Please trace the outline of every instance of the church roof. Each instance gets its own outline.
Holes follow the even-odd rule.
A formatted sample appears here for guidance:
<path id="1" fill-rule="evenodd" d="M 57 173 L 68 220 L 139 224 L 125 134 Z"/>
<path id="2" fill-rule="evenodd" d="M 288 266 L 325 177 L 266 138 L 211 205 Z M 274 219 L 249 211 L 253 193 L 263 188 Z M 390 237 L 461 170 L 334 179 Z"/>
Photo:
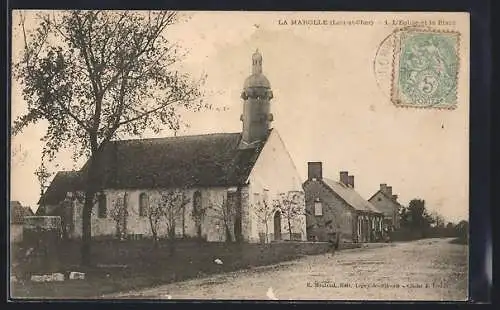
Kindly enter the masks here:
<path id="1" fill-rule="evenodd" d="M 76 171 L 59 171 L 54 177 L 50 185 L 45 192 L 38 202 L 39 205 L 44 204 L 56 204 L 61 201 L 66 197 L 67 192 L 72 191 L 80 187 L 80 172 Z M 38 214 L 44 210 L 37 211 Z"/>
<path id="2" fill-rule="evenodd" d="M 357 192 L 351 187 L 349 187 L 341 183 L 327 178 L 323 178 L 322 181 L 334 192 L 348 204 L 355 209 L 359 211 L 381 213 L 375 206 L 365 199 Z"/>
<path id="3" fill-rule="evenodd" d="M 261 142 L 256 148 L 242 149 L 238 148 L 242 133 L 219 133 L 201 135 L 183 136 L 163 138 L 111 141 L 103 151 L 100 171 L 103 188 L 128 189 L 202 187 L 235 186 L 244 184 L 250 173 L 265 142 Z M 56 180 L 57 174 L 42 200 L 46 202 L 51 201 L 61 201 L 69 187 L 62 181 L 68 173 L 62 173 L 60 178 Z M 77 176 L 77 181 L 67 178 L 67 182 L 72 183 L 73 190 L 83 190 L 83 185 L 88 163 L 83 167 L 81 176 Z"/>
<path id="4" fill-rule="evenodd" d="M 255 87 L 270 88 L 271 88 L 270 82 L 269 81 L 265 75 L 261 73 L 257 74 L 253 74 L 247 77 L 244 82 L 244 89 Z"/>

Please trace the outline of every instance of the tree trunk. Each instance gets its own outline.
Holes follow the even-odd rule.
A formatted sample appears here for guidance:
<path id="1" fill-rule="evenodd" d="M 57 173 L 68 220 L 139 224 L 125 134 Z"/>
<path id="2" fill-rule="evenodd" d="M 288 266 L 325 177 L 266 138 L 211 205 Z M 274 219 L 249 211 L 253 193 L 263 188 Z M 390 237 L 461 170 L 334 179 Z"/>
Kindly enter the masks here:
<path id="1" fill-rule="evenodd" d="M 158 241 L 158 236 L 156 232 L 157 231 L 152 231 L 153 241 L 153 246 L 156 250 L 159 246 Z"/>
<path id="2" fill-rule="evenodd" d="M 185 235 L 185 210 L 186 210 L 184 205 L 182 208 L 182 236 L 184 239 Z"/>
<path id="3" fill-rule="evenodd" d="M 229 226 L 227 223 L 227 222 L 224 223 L 226 235 L 226 241 L 227 243 L 231 243 L 233 241 L 232 238 L 232 237 Z"/>
<path id="4" fill-rule="evenodd" d="M 174 256 L 175 252 L 175 225 L 171 225 L 168 229 L 169 243 L 169 252 L 170 256 Z"/>
<path id="5" fill-rule="evenodd" d="M 91 190 L 87 190 L 85 197 L 85 200 L 82 215 L 82 241 L 81 258 L 81 262 L 82 266 L 90 266 L 92 262 L 91 261 L 91 257 L 90 253 L 91 249 L 91 217 L 93 202 L 93 197 L 95 193 Z"/>
<path id="6" fill-rule="evenodd" d="M 119 224 L 118 221 L 115 225 L 115 235 L 116 239 L 118 239 L 119 241 L 121 233 L 120 232 Z"/>
<path id="7" fill-rule="evenodd" d="M 156 226 L 154 221 L 150 215 L 149 217 L 150 225 L 152 236 L 153 242 L 153 246 L 155 249 L 158 248 L 158 239 L 157 235 Z"/>
<path id="8" fill-rule="evenodd" d="M 268 243 L 269 242 L 268 237 L 268 223 L 266 220 L 265 225 L 265 243 Z"/>
<path id="9" fill-rule="evenodd" d="M 89 167 L 87 172 L 85 197 L 82 215 L 82 237 L 81 260 L 81 264 L 84 266 L 89 266 L 92 264 L 91 259 L 91 242 L 92 238 L 91 231 L 91 219 L 92 209 L 94 205 L 94 198 L 98 188 L 100 188 L 101 181 L 98 174 L 99 173 L 100 151 L 96 146 L 96 141 L 92 143 L 92 154 L 90 160 Z"/>
<path id="10" fill-rule="evenodd" d="M 288 224 L 289 238 L 290 242 L 292 240 L 292 236 L 291 223 L 290 218 L 287 219 Z"/>
<path id="11" fill-rule="evenodd" d="M 199 223 L 196 224 L 197 228 L 197 235 L 200 240 L 202 239 L 202 235 L 201 224 Z"/>

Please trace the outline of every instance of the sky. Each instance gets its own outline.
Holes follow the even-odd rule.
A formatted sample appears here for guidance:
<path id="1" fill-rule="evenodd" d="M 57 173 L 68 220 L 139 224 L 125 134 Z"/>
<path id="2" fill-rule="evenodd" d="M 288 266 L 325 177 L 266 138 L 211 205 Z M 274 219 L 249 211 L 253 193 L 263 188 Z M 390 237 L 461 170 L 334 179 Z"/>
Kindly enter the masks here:
<path id="1" fill-rule="evenodd" d="M 263 72 L 270 81 L 274 96 L 270 106 L 274 117 L 272 125 L 280 134 L 303 180 L 307 179 L 307 161 L 323 161 L 323 176 L 337 180 L 341 171 L 347 171 L 355 176 L 355 188 L 367 200 L 379 189 L 379 183 L 387 183 L 399 197 L 399 201 L 405 206 L 413 198 L 425 199 L 428 210 L 439 212 L 448 221 L 457 221 L 468 218 L 469 105 L 468 98 L 468 16 L 460 13 L 420 13 L 408 14 L 327 12 L 192 12 L 189 20 L 173 26 L 169 35 L 189 52 L 181 69 L 197 77 L 204 73 L 208 74 L 206 89 L 210 94 L 206 100 L 226 110 L 182 114 L 191 127 L 182 129 L 178 135 L 241 131 L 240 115 L 243 107 L 240 96 L 244 79 L 251 73 L 251 55 L 258 48 L 263 57 Z M 396 107 L 389 100 L 387 86 L 373 70 L 378 47 L 393 29 L 385 22 L 419 20 L 444 20 L 455 23 L 451 28 L 461 31 L 459 87 L 458 106 L 453 110 L 421 109 Z M 42 122 L 26 129 L 11 140 L 11 200 L 17 200 L 35 210 L 40 192 L 39 184 L 34 174 L 40 163 L 42 144 L 40 140 L 47 126 Z M 78 169 L 85 163 L 85 157 L 73 163 L 70 151 L 62 151 L 50 166 L 52 171 Z M 20 84 L 12 80 L 12 120 L 25 110 L 26 105 L 22 98 Z M 292 20 L 315 19 L 330 21 L 364 20 L 366 24 L 304 25 L 292 24 Z M 23 46 L 21 33 L 13 31 L 13 61 L 17 58 Z M 165 137 L 174 134 L 166 130 L 158 135 L 149 134 L 144 137 Z M 27 13 L 28 28 L 35 26 L 35 19 Z M 19 20 L 15 11 L 13 25 Z"/>

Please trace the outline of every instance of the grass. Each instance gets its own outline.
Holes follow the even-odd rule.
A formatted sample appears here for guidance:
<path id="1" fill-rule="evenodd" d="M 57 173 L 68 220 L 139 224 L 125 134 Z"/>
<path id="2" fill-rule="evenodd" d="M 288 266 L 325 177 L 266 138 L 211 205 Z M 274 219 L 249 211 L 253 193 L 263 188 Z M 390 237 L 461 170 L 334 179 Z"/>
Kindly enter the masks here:
<path id="1" fill-rule="evenodd" d="M 13 261 L 16 265 L 13 272 L 20 281 L 11 283 L 11 297 L 16 298 L 97 298 L 104 294 L 133 290 L 226 272 L 273 264 L 294 259 L 306 255 L 326 253 L 329 244 L 304 242 L 287 242 L 268 244 L 231 244 L 188 241 L 176 242 L 176 252 L 171 256 L 167 243 L 161 243 L 157 249 L 153 249 L 151 240 L 128 241 L 124 242 L 109 240 L 107 241 L 95 241 L 92 247 L 92 254 L 95 267 L 83 269 L 78 267 L 79 255 L 79 243 L 69 242 L 59 244 L 50 259 L 26 259 L 25 254 L 29 247 L 28 245 L 19 245 L 12 249 Z M 86 272 L 86 280 L 66 280 L 62 282 L 51 282 L 39 283 L 30 281 L 31 274 L 49 273 L 46 271 L 66 273 L 73 271 Z M 104 265 L 124 265 L 127 267 L 98 267 Z M 221 266 L 213 262 L 218 258 L 224 262 Z"/>

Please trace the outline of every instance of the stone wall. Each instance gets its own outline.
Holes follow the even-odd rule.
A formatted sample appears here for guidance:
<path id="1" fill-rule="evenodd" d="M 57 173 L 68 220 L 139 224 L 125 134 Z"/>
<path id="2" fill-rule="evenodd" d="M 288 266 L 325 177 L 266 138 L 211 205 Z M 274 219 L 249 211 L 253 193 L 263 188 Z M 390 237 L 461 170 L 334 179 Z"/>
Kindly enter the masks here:
<path id="1" fill-rule="evenodd" d="M 319 241 L 327 241 L 327 223 L 331 221 L 334 229 L 336 233 L 340 234 L 340 243 L 350 243 L 354 241 L 356 233 L 356 215 L 346 203 L 330 192 L 321 181 L 314 181 L 310 180 L 304 185 L 305 193 L 305 198 L 307 218 L 307 234 L 309 240 L 315 238 Z M 321 203 L 322 207 L 322 215 L 318 216 L 315 215 L 315 207 L 314 205 L 316 201 Z"/>
<path id="2" fill-rule="evenodd" d="M 125 193 L 127 193 L 127 208 L 128 216 L 126 220 L 126 232 L 130 235 L 138 235 L 144 237 L 152 237 L 150 223 L 147 216 L 141 216 L 139 212 L 139 197 L 143 192 L 148 196 L 150 203 L 157 201 L 162 193 L 171 190 L 107 190 L 104 192 L 106 196 L 107 214 L 105 218 L 98 217 L 98 204 L 94 206 L 91 219 L 93 236 L 112 236 L 116 234 L 116 222 L 110 215 L 111 210 L 115 205 L 119 198 L 123 199 Z M 177 237 L 197 237 L 197 232 L 194 219 L 192 215 L 193 207 L 193 193 L 198 190 L 201 194 L 202 207 L 206 212 L 201 224 L 202 232 L 202 237 L 209 241 L 225 241 L 225 235 L 224 227 L 219 212 L 222 201 L 226 198 L 227 188 L 194 188 L 185 190 L 184 192 L 189 201 L 186 205 L 184 211 L 176 217 L 176 222 L 175 229 Z M 77 238 L 81 236 L 82 226 L 82 217 L 83 205 L 80 203 L 75 203 L 74 212 L 75 225 L 72 237 Z M 158 234 L 161 238 L 167 236 L 167 226 L 164 220 L 160 223 Z"/>
<path id="3" fill-rule="evenodd" d="M 10 224 L 10 242 L 12 243 L 21 242 L 23 239 L 23 225 L 21 224 Z"/>
<path id="4" fill-rule="evenodd" d="M 261 242 L 261 236 L 265 235 L 265 224 L 262 219 L 261 207 L 258 205 L 265 199 L 270 205 L 283 193 L 295 192 L 301 195 L 298 202 L 303 214 L 305 213 L 305 202 L 300 178 L 295 165 L 288 152 L 281 138 L 275 129 L 273 129 L 249 177 L 248 196 L 249 194 L 249 217 L 251 222 L 249 232 L 249 241 L 254 242 Z M 292 232 L 300 240 L 306 240 L 306 226 L 305 215 L 300 215 L 292 219 Z M 289 240 L 287 220 L 282 215 L 281 220 L 281 240 Z M 268 222 L 268 241 L 275 239 L 274 232 L 274 216 L 271 216 Z"/>

